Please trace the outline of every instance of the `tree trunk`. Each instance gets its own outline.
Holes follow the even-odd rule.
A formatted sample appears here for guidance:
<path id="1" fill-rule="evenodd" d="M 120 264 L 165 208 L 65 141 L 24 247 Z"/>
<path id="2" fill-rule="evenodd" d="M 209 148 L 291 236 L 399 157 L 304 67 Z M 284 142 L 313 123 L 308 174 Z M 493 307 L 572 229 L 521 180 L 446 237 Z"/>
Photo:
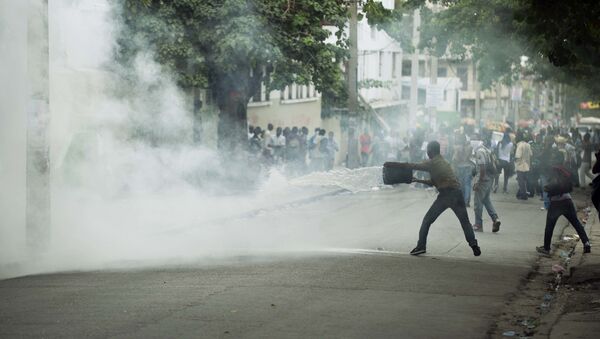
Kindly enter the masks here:
<path id="1" fill-rule="evenodd" d="M 256 92 L 260 88 L 264 73 L 262 66 L 257 66 L 251 69 L 241 68 L 237 71 L 230 74 L 222 75 L 217 81 L 217 86 L 212 88 L 217 88 L 217 103 L 220 110 L 218 128 L 218 148 L 222 155 L 229 157 L 239 157 L 246 154 L 248 143 L 248 138 L 247 109 L 249 100 Z"/>
<path id="2" fill-rule="evenodd" d="M 247 112 L 248 98 L 247 94 L 231 89 L 230 89 L 224 93 L 219 93 L 219 106 L 220 110 L 218 128 L 218 149 L 224 155 L 229 155 L 238 156 L 246 151 L 248 142 L 247 137 Z"/>

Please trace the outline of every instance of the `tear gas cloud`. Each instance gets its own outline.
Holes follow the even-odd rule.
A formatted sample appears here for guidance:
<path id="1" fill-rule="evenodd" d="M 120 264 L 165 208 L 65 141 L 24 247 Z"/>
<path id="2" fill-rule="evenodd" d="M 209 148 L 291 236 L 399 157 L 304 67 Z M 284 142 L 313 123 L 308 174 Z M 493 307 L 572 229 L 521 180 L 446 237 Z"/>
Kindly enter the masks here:
<path id="1" fill-rule="evenodd" d="M 193 120 L 186 97 L 157 63 L 150 47 L 139 53 L 130 69 L 121 68 L 113 60 L 116 34 L 119 23 L 108 1 L 82 1 L 58 0 L 49 2 L 51 135 L 50 139 L 52 202 L 51 240 L 48 248 L 31 259 L 25 245 L 25 231 L 15 223 L 2 223 L 0 268 L 18 263 L 20 274 L 60 270 L 123 267 L 151 262 L 170 262 L 239 254 L 266 249 L 297 250 L 319 245 L 311 242 L 312 234 L 279 235 L 277 242 L 271 239 L 272 231 L 266 227 L 250 227 L 245 213 L 286 200 L 291 196 L 301 196 L 304 191 L 292 185 L 279 173 L 273 172 L 257 191 L 225 195 L 223 187 L 228 185 L 227 175 L 220 170 L 226 166 L 228 173 L 247 171 L 244 164 L 222 163 L 215 151 L 192 143 Z M 24 5 L 4 3 L 2 10 L 14 10 L 11 21 L 0 22 L 2 43 L 15 36 L 26 44 L 26 32 L 12 37 L 6 30 L 23 30 L 27 12 Z M 13 51 L 12 59 L 26 58 L 26 47 Z M 2 62 L 0 69 L 5 75 L 13 67 L 7 62 Z M 24 185 L 24 179 L 7 188 L 18 193 L 18 185 Z M 14 205 L 3 203 L 0 207 L 3 215 Z M 26 151 L 23 147 L 11 151 L 19 158 Z M 18 95 L 26 97 L 26 87 L 20 86 Z M 24 199 L 14 193 L 12 202 Z M 3 169 L 3 175 L 12 174 Z"/>

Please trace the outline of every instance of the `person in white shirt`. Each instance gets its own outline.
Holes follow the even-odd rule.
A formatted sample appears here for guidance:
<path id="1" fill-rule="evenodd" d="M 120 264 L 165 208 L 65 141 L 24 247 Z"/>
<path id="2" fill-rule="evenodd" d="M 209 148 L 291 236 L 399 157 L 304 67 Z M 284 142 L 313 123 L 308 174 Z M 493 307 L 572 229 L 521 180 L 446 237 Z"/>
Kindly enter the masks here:
<path id="1" fill-rule="evenodd" d="M 500 171 L 502 171 L 504 180 L 503 185 L 503 193 L 507 193 L 507 187 L 509 178 L 513 175 L 513 170 L 514 166 L 512 157 L 514 145 L 513 144 L 510 137 L 509 131 L 505 132 L 502 140 L 498 143 L 496 148 L 500 167 L 496 176 L 495 175 L 494 189 L 494 193 L 496 192 L 499 184 Z"/>
<path id="2" fill-rule="evenodd" d="M 515 154 L 515 166 L 517 174 L 517 179 L 519 186 L 519 190 L 517 194 L 517 199 L 524 200 L 528 200 L 527 183 L 527 175 L 530 170 L 532 153 L 531 148 L 525 135 L 522 131 L 518 131 L 517 138 L 518 142 Z"/>
<path id="3" fill-rule="evenodd" d="M 282 135 L 282 131 L 283 131 L 281 127 L 277 127 L 276 132 L 277 133 L 270 138 L 270 143 L 269 147 L 272 149 L 272 153 L 274 158 L 275 164 L 279 164 L 283 162 L 284 150 L 286 143 L 286 138 Z"/>

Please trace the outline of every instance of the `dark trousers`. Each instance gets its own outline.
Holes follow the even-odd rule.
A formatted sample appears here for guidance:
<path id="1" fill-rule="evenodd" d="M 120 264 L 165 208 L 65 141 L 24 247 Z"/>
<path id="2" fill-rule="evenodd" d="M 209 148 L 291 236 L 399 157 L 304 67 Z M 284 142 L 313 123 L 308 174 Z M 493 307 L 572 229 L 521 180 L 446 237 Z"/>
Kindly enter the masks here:
<path id="1" fill-rule="evenodd" d="M 518 193 L 517 194 L 517 198 L 526 199 L 528 198 L 527 189 L 527 178 L 528 172 L 517 171 L 517 178 L 519 189 Z"/>
<path id="2" fill-rule="evenodd" d="M 541 193 L 541 189 L 540 191 L 538 180 L 539 181 L 539 171 L 530 170 L 527 174 L 527 186 L 529 194 L 529 197 L 534 197 L 536 193 Z"/>
<path id="3" fill-rule="evenodd" d="M 471 223 L 470 223 L 463 195 L 461 189 L 440 189 L 440 192 L 432 205 L 424 217 L 422 223 L 419 233 L 418 247 L 426 248 L 426 245 L 429 228 L 444 211 L 449 208 L 455 213 L 460 222 L 466 239 L 470 246 L 476 246 L 477 243 Z"/>
<path id="4" fill-rule="evenodd" d="M 499 184 L 500 173 L 500 170 L 502 170 L 504 182 L 503 183 L 503 192 L 507 192 L 507 189 L 508 181 L 512 173 L 510 173 L 511 171 L 511 167 L 510 163 L 504 160 L 500 160 L 500 166 L 498 169 L 498 174 L 495 176 L 494 181 L 494 185 L 496 188 Z"/>
<path id="5" fill-rule="evenodd" d="M 575 229 L 581 240 L 584 244 L 590 241 L 585 231 L 583 226 L 577 217 L 576 210 L 574 205 L 571 199 L 565 199 L 567 200 L 555 201 L 551 201 L 550 206 L 547 211 L 547 215 L 544 240 L 544 248 L 550 251 L 550 248 L 553 232 L 558 219 L 561 216 L 565 216 L 567 219 Z"/>

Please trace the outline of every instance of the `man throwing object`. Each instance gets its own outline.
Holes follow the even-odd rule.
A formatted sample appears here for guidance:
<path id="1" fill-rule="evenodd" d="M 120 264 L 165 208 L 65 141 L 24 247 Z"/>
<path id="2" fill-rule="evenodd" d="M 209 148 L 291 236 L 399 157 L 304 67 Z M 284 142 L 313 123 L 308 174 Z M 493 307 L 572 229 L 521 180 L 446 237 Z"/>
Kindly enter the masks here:
<path id="1" fill-rule="evenodd" d="M 449 163 L 440 155 L 440 144 L 436 141 L 432 141 L 427 146 L 427 154 L 430 159 L 420 163 L 406 163 L 388 162 L 383 165 L 386 167 L 407 168 L 413 170 L 425 171 L 430 173 L 431 180 L 412 180 L 436 187 L 439 192 L 438 196 L 424 217 L 422 223 L 419 233 L 419 239 L 417 245 L 410 253 L 412 255 L 418 255 L 426 253 L 426 248 L 427 236 L 431 225 L 448 208 L 452 209 L 459 220 L 464 233 L 465 237 L 475 256 L 479 256 L 481 252 L 474 234 L 474 232 L 468 216 L 465 203 L 458 180 Z"/>

